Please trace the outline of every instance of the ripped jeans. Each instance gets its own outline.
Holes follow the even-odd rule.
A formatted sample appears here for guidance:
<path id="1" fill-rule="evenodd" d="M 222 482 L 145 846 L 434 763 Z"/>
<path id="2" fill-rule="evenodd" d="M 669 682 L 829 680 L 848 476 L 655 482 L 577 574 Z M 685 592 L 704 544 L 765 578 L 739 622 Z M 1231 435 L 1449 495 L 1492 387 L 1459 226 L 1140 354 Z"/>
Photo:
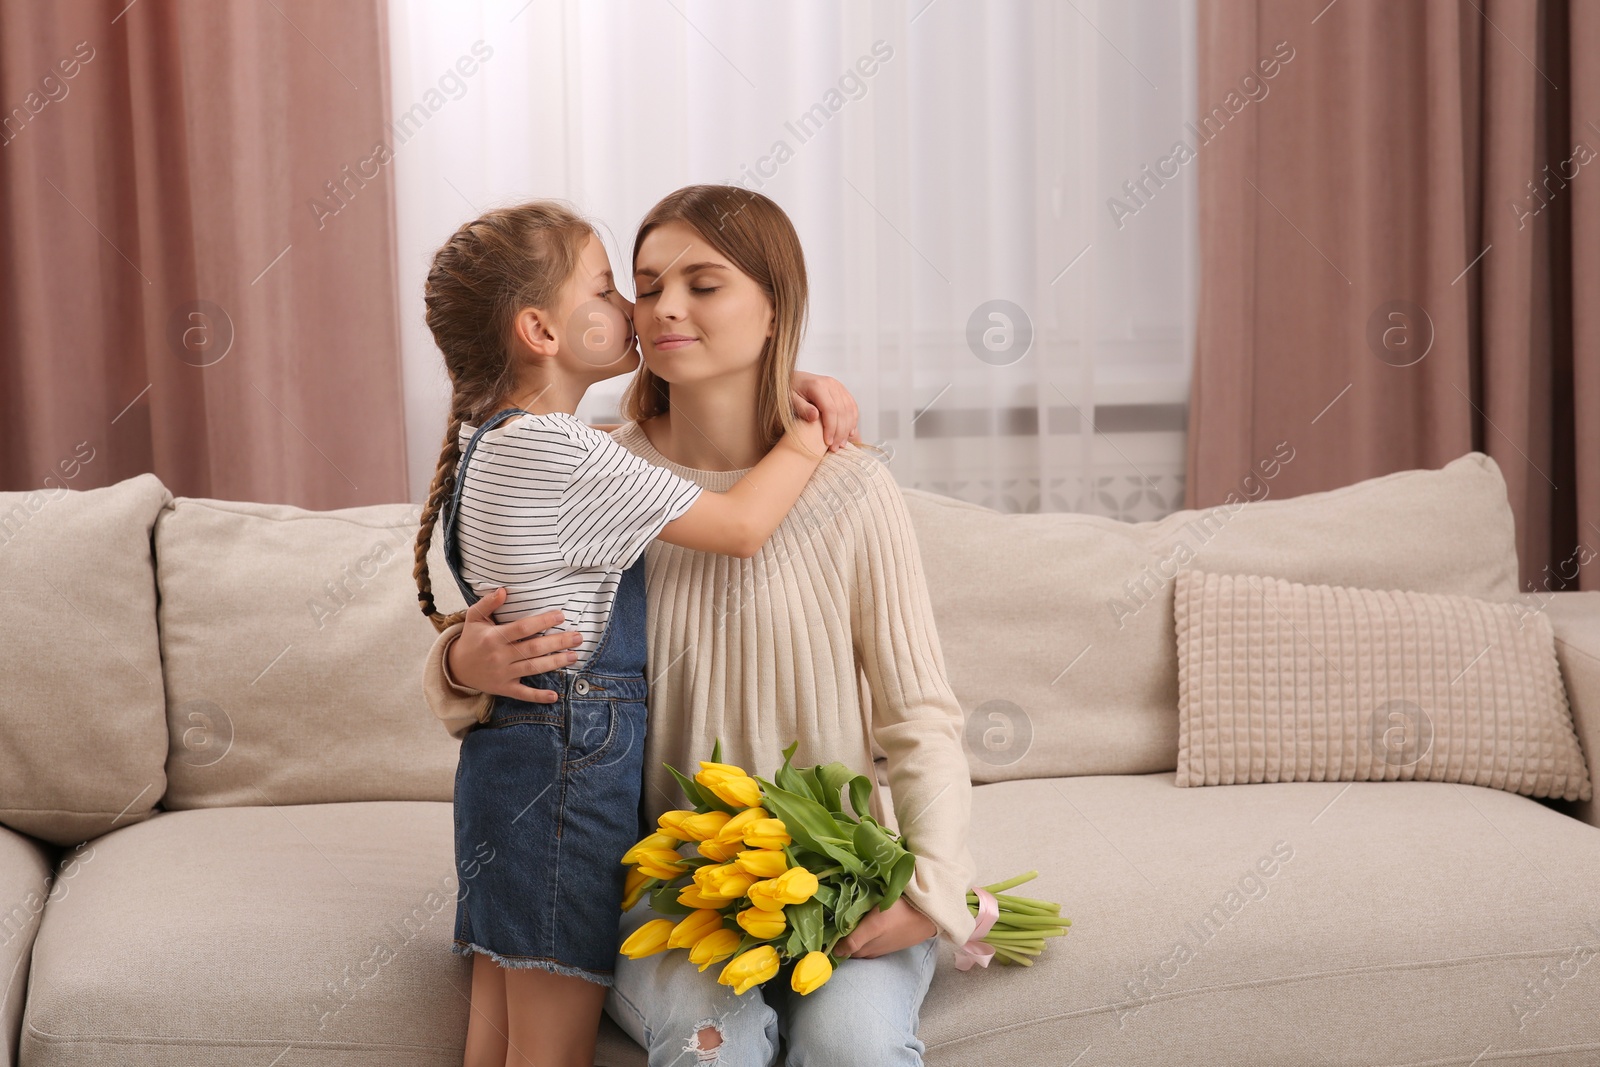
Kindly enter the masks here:
<path id="1" fill-rule="evenodd" d="M 921 1067 L 924 1046 L 917 1036 L 920 1006 L 930 984 L 936 961 L 936 937 L 875 959 L 845 959 L 827 983 L 804 998 L 788 989 L 785 971 L 763 987 L 754 987 L 741 997 L 715 980 L 723 964 L 714 964 L 702 972 L 678 949 L 634 960 L 619 955 L 605 1007 L 612 1019 L 648 1052 L 650 1066 L 717 1064 L 727 1067 L 770 1067 L 778 1061 L 780 1033 L 787 1045 L 786 1067 Z M 619 938 L 624 938 L 655 915 L 645 901 L 623 916 Z M 722 1035 L 721 1046 L 702 1050 L 698 1034 L 709 1027 Z"/>

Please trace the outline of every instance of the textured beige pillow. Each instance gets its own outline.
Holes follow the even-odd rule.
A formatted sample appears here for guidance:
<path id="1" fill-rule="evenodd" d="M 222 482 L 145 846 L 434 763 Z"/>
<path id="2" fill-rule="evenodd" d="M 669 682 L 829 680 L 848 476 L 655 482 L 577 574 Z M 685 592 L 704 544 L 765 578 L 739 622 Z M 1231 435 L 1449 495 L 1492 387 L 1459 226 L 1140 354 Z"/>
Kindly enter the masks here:
<path id="1" fill-rule="evenodd" d="M 78 491 L 58 487 L 0 494 L 0 586 L 9 612 L 0 652 L 0 823 L 58 845 L 69 846 L 147 818 L 166 788 L 164 765 L 167 753 L 163 675 L 156 621 L 156 590 L 151 553 L 151 528 L 171 495 L 155 475 L 146 473 L 103 488 Z"/>
<path id="2" fill-rule="evenodd" d="M 966 715 L 965 739 L 973 781 L 1172 771 L 1178 758 L 1177 664 L 1173 642 L 1173 577 L 1189 567 L 1220 573 L 1269 573 L 1297 581 L 1510 599 L 1518 594 L 1514 521 L 1501 471 L 1488 455 L 1471 451 L 1438 470 L 1406 470 L 1326 491 L 1273 500 L 1275 472 L 1292 461 L 1282 455 L 1241 481 L 1243 500 L 1174 512 L 1154 522 L 1127 522 L 1085 513 L 1008 514 L 912 488 L 903 491 L 920 549 L 949 679 Z"/>
<path id="3" fill-rule="evenodd" d="M 1293 781 L 1431 780 L 1479 785 L 1536 797 L 1588 800 L 1593 795 L 1557 661 L 1550 619 L 1515 603 L 1495 603 L 1468 596 L 1302 584 L 1271 576 L 1220 574 L 1189 570 L 1177 575 L 1175 610 L 1179 672 L 1178 786 Z"/>
<path id="4" fill-rule="evenodd" d="M 419 507 L 396 503 L 317 512 L 287 505 L 177 497 L 162 513 L 154 529 L 161 646 L 171 739 L 164 807 L 170 810 L 237 805 L 287 805 L 346 801 L 451 799 L 459 744 L 439 729 L 423 698 L 419 676 L 436 630 L 419 612 L 413 569 Z M 463 600 L 446 567 L 436 536 L 429 567 L 440 611 L 458 611 Z"/>

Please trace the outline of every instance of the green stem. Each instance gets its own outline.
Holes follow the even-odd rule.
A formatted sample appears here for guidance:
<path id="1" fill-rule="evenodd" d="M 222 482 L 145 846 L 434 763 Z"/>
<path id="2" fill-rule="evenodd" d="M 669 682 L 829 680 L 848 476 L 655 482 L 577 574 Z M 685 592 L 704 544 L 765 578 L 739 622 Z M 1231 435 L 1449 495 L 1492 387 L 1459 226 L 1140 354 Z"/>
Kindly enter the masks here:
<path id="1" fill-rule="evenodd" d="M 986 943 L 1011 945 L 1024 944 L 1041 944 L 1043 935 L 1035 933 L 992 931 L 983 938 Z"/>
<path id="2" fill-rule="evenodd" d="M 1003 908 L 1008 908 L 1012 910 L 1054 915 L 1059 913 L 1060 905 L 1051 902 L 1002 894 L 997 896 L 997 900 Z"/>
<path id="3" fill-rule="evenodd" d="M 1002 882 L 984 887 L 988 892 L 996 894 L 1025 883 L 1037 877 L 1038 871 L 1029 871 Z"/>
<path id="4" fill-rule="evenodd" d="M 997 894 L 996 901 L 1003 910 L 1020 911 L 1037 914 L 1059 914 L 1060 905 L 1048 902 L 1002 894 Z M 974 908 L 979 906 L 976 895 L 968 893 L 968 906 Z"/>
<path id="5" fill-rule="evenodd" d="M 1059 927 L 1065 925 L 1056 917 L 1022 915 L 1003 913 L 993 928 L 1046 929 Z"/>
<path id="6" fill-rule="evenodd" d="M 1045 938 L 1065 936 L 1067 931 L 1063 928 L 1043 930 L 1014 931 L 991 930 L 984 940 L 998 937 L 1003 940 L 1036 940 Z"/>
<path id="7" fill-rule="evenodd" d="M 1034 961 L 1026 955 L 1012 951 L 1002 946 L 995 946 L 995 953 L 997 958 L 1025 966 L 1032 966 Z"/>

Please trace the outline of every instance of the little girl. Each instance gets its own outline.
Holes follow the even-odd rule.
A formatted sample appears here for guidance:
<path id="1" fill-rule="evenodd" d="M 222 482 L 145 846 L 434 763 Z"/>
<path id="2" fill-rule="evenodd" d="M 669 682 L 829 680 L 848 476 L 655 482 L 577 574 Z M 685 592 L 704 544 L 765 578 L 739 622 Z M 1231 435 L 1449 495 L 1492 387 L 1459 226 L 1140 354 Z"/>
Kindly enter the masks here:
<path id="1" fill-rule="evenodd" d="M 460 879 L 452 952 L 475 959 L 466 1063 L 590 1064 L 606 988 L 612 984 L 625 871 L 619 858 L 641 836 L 640 793 L 646 720 L 644 550 L 653 539 L 744 559 L 754 555 L 787 514 L 824 454 L 822 424 L 787 419 L 789 430 L 778 446 L 726 493 L 711 492 L 632 453 L 573 414 L 589 384 L 637 369 L 629 302 L 616 291 L 604 247 L 588 224 L 559 203 L 538 201 L 489 213 L 461 227 L 435 255 L 425 288 L 426 317 L 453 385 L 451 424 L 419 532 L 417 577 L 422 610 L 441 631 L 464 616 L 437 614 L 425 560 L 436 516 L 443 514 L 443 553 L 469 607 L 486 591 L 505 586 L 508 596 L 494 618 L 502 623 L 558 604 L 569 627 L 586 635 L 567 656 L 572 666 L 528 677 L 528 685 L 558 694 L 553 704 L 499 696 L 462 740 L 454 794 L 455 852 Z"/>

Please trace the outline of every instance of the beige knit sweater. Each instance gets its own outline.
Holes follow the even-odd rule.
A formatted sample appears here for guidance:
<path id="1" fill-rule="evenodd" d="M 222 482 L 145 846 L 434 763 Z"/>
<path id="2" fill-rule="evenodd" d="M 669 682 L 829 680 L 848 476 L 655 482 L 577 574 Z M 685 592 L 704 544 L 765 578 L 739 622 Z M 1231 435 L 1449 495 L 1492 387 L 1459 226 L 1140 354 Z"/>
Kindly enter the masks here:
<path id="1" fill-rule="evenodd" d="M 695 551 L 656 540 L 646 549 L 649 730 L 645 750 L 645 787 L 650 817 L 686 805 L 664 762 L 692 775 L 720 737 L 725 761 L 770 778 L 790 741 L 798 740 L 797 765 L 838 760 L 879 781 L 875 818 L 902 831 L 918 860 L 906 895 L 952 942 L 965 942 L 975 927 L 964 898 L 976 872 L 968 847 L 970 778 L 962 743 L 962 711 L 948 681 L 916 540 L 899 486 L 874 453 L 850 445 L 825 457 L 787 518 L 758 553 L 747 560 Z M 457 737 L 487 712 L 490 696 L 452 687 L 443 672 L 443 655 L 461 628 L 458 623 L 437 636 L 425 668 L 424 687 L 431 709 Z M 728 490 L 746 471 L 704 471 L 676 465 L 657 451 L 637 424 L 627 423 L 612 433 L 624 447 L 713 491 Z"/>

